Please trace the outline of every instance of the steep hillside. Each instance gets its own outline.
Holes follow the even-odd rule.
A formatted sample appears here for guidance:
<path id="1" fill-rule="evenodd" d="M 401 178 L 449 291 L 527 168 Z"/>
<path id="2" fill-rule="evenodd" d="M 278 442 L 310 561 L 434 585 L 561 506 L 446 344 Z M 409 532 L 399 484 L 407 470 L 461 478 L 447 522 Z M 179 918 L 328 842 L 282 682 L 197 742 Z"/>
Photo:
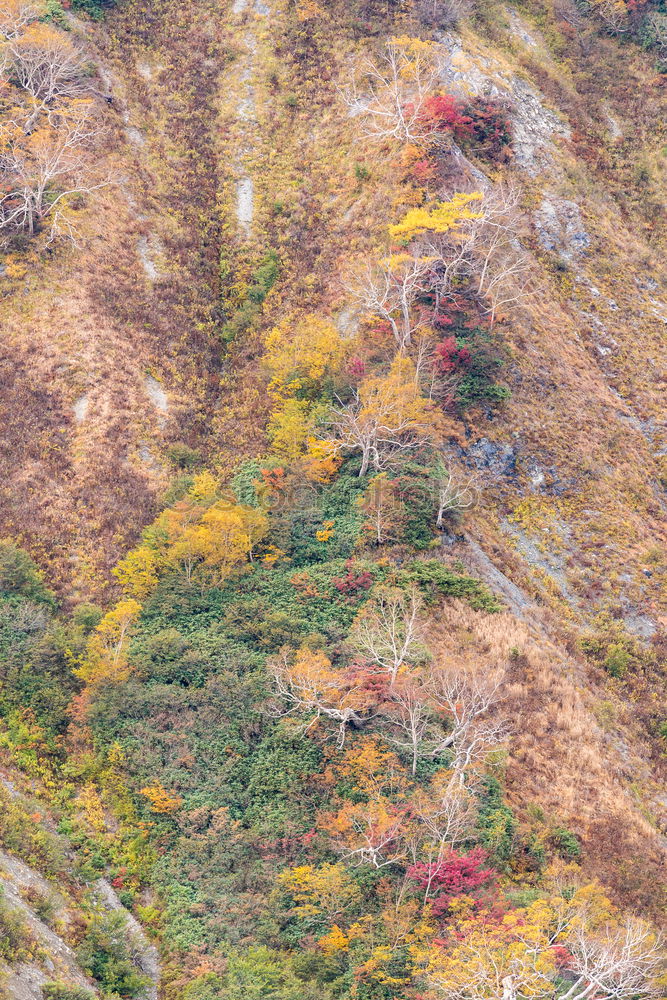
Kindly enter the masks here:
<path id="1" fill-rule="evenodd" d="M 667 350 L 665 46 L 667 15 L 657 3 L 430 0 L 244 0 L 75 2 L 0 0 L 4 87 L 0 95 L 3 379 L 2 502 L 0 506 L 0 807 L 0 990 L 20 1000 L 163 996 L 172 1000 L 351 998 L 357 1000 L 636 999 L 663 995 L 667 601 Z M 76 163 L 52 174 L 26 225 L 22 199 L 69 128 L 87 122 Z M 46 63 L 58 93 L 45 92 Z"/>

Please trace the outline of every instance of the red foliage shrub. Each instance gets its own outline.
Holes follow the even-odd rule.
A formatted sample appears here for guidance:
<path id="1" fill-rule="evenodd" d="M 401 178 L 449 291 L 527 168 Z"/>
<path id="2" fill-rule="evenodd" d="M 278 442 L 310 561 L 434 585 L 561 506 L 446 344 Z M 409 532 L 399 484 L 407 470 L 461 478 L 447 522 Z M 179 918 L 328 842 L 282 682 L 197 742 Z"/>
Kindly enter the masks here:
<path id="1" fill-rule="evenodd" d="M 347 368 L 347 373 L 353 380 L 358 381 L 362 380 L 365 376 L 367 371 L 367 365 L 362 359 L 355 357 L 349 361 Z"/>
<path id="2" fill-rule="evenodd" d="M 348 571 L 345 577 L 337 578 L 333 578 L 332 582 L 335 588 L 342 594 L 352 595 L 360 591 L 368 590 L 373 585 L 373 577 L 371 573 L 367 571 L 356 573 L 351 563 L 348 563 Z"/>
<path id="3" fill-rule="evenodd" d="M 472 359 L 471 352 L 465 347 L 459 347 L 456 338 L 452 336 L 442 341 L 435 349 L 436 361 L 437 366 L 440 372 L 445 373 L 451 373 L 468 367 Z"/>
<path id="4" fill-rule="evenodd" d="M 491 868 L 483 868 L 489 854 L 482 848 L 477 847 L 466 854 L 459 854 L 452 850 L 439 862 L 431 864 L 418 863 L 408 869 L 408 877 L 417 882 L 420 887 L 425 889 L 429 887 L 433 895 L 432 906 L 435 917 L 441 917 L 446 913 L 453 898 L 464 895 L 470 895 L 476 890 L 490 885 L 495 880 L 496 872 Z"/>
<path id="5" fill-rule="evenodd" d="M 507 157 L 512 136 L 507 111 L 503 104 L 485 97 L 476 97 L 465 103 L 448 94 L 431 96 L 424 102 L 423 115 L 424 124 L 437 132 L 448 133 L 459 143 L 472 146 L 476 152 L 491 159 L 502 159 Z M 418 169 L 427 170 L 429 160 L 412 167 L 416 177 Z"/>
<path id="6" fill-rule="evenodd" d="M 437 178 L 438 172 L 437 165 L 427 157 L 415 162 L 410 169 L 414 180 L 421 184 L 425 184 Z"/>
<path id="7" fill-rule="evenodd" d="M 464 115 L 471 124 L 470 139 L 478 152 L 493 160 L 507 158 L 512 138 L 506 107 L 487 98 L 476 97 L 464 109 Z"/>
<path id="8" fill-rule="evenodd" d="M 472 137 L 473 122 L 464 112 L 461 102 L 450 94 L 432 96 L 424 102 L 424 119 L 429 125 L 434 126 L 440 131 L 451 133 L 457 141 L 461 141 L 467 137 Z"/>

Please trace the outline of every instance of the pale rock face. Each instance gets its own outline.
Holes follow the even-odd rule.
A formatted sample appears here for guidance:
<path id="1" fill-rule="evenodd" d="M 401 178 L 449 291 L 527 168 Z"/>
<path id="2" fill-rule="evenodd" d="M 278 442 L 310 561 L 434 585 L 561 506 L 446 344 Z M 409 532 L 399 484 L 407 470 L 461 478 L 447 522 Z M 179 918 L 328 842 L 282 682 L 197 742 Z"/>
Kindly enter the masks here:
<path id="1" fill-rule="evenodd" d="M 164 246 L 159 238 L 154 233 L 149 236 L 143 236 L 138 240 L 137 247 L 137 252 L 141 261 L 145 274 L 150 283 L 158 282 L 160 275 L 160 259 L 164 254 Z"/>
<path id="2" fill-rule="evenodd" d="M 528 28 L 524 21 L 516 12 L 509 8 L 506 8 L 506 13 L 509 21 L 512 34 L 516 36 L 529 48 L 536 48 L 540 44 L 532 32 Z"/>
<path id="3" fill-rule="evenodd" d="M 545 250 L 558 253 L 566 261 L 585 253 L 591 245 L 591 239 L 584 227 L 579 207 L 575 202 L 566 199 L 553 197 L 544 197 L 539 208 L 534 214 L 534 222 L 539 242 Z"/>
<path id="4" fill-rule="evenodd" d="M 441 76 L 449 91 L 460 97 L 483 96 L 507 102 L 513 135 L 514 163 L 533 177 L 552 166 L 555 139 L 569 137 L 570 130 L 555 113 L 546 107 L 539 92 L 524 80 L 515 76 L 508 76 L 499 65 L 485 57 L 471 54 L 464 49 L 461 40 L 453 35 L 445 35 L 442 40 L 443 53 Z"/>

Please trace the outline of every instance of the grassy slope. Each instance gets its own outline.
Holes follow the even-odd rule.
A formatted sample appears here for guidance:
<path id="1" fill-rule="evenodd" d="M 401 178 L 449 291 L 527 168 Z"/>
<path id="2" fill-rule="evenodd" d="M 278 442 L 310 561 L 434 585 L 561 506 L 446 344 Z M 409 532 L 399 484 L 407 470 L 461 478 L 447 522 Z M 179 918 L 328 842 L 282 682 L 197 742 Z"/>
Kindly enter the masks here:
<path id="1" fill-rule="evenodd" d="M 16 449 L 29 437 L 33 464 L 19 475 L 8 458 L 4 530 L 23 539 L 59 579 L 89 592 L 149 518 L 165 476 L 136 460 L 140 441 L 186 440 L 227 469 L 235 456 L 262 451 L 266 403 L 257 366 L 261 329 L 286 312 L 337 311 L 346 301 L 337 276 L 347 257 L 382 245 L 384 227 L 410 202 L 397 165 L 360 145 L 350 123 L 341 116 L 334 87 L 360 43 L 347 22 L 305 28 L 284 11 L 256 29 L 261 57 L 254 77 L 260 136 L 253 158 L 258 205 L 253 239 L 239 240 L 233 218 L 236 58 L 242 52 L 226 6 L 162 3 L 152 11 L 131 0 L 94 34 L 134 123 L 146 134 L 143 148 L 115 153 L 147 220 L 138 219 L 117 188 L 105 194 L 97 217 L 86 216 L 87 246 L 28 274 L 30 293 L 20 298 L 23 278 L 2 304 L 9 364 L 18 372 L 15 399 L 5 398 Z M 492 9 L 465 38 L 467 50 L 531 81 L 569 121 L 573 138 L 556 146 L 553 168 L 532 178 L 521 175 L 527 208 L 537 208 L 545 193 L 577 201 L 591 244 L 588 254 L 564 265 L 531 238 L 540 269 L 541 293 L 500 322 L 513 356 L 506 373 L 514 398 L 494 419 L 476 413 L 465 428 L 469 446 L 483 437 L 513 450 L 514 472 L 485 468 L 485 504 L 465 523 L 466 532 L 525 594 L 525 605 L 499 618 L 456 605 L 442 608 L 432 632 L 447 654 L 491 662 L 502 651 L 517 648 L 508 696 L 517 731 L 507 772 L 510 799 L 525 827 L 540 828 L 535 809 L 577 831 L 584 843 L 584 864 L 631 905 L 659 912 L 653 881 L 660 861 L 655 794 L 662 752 L 657 733 L 662 645 L 656 643 L 654 658 L 638 649 L 636 669 L 626 684 L 613 680 L 577 650 L 576 639 L 605 607 L 635 628 L 638 616 L 662 630 L 666 606 L 664 491 L 664 330 L 658 293 L 645 279 L 661 280 L 664 221 L 656 210 L 665 181 L 658 93 L 648 59 L 631 47 L 596 35 L 585 45 L 565 39 L 550 10 L 531 3 L 520 9 L 526 25 L 549 51 L 524 45 L 508 32 L 503 11 Z M 244 289 L 269 250 L 281 258 L 281 278 L 265 302 L 263 316 L 224 353 L 211 333 L 243 304 Z M 167 752 L 170 765 L 183 757 L 182 792 L 203 796 L 205 774 L 187 764 L 188 740 L 168 735 L 175 717 L 168 712 L 142 734 L 157 756 Z M 157 231 L 168 249 L 169 276 L 148 291 L 133 247 L 141 233 Z M 163 432 L 147 414 L 143 375 L 149 370 L 163 379 L 173 405 Z M 217 725 L 226 710 L 225 690 L 215 699 L 178 708 L 199 714 L 198 726 Z M 92 374 L 90 422 L 76 433 L 68 410 Z M 241 930 L 260 897 L 264 868 L 257 868 L 239 905 Z M 220 245 L 235 281 L 224 285 L 221 313 L 217 293 Z M 466 542 L 452 551 L 478 574 L 486 571 Z M 214 882 L 205 892 L 211 910 L 223 890 Z M 27 393 L 36 368 L 47 388 Z M 85 353 L 86 365 L 65 367 L 65 359 Z M 371 179 L 359 181 L 354 163 L 366 165 Z M 142 712 L 153 697 L 134 691 Z M 620 139 L 611 134 L 607 113 L 619 124 Z"/>

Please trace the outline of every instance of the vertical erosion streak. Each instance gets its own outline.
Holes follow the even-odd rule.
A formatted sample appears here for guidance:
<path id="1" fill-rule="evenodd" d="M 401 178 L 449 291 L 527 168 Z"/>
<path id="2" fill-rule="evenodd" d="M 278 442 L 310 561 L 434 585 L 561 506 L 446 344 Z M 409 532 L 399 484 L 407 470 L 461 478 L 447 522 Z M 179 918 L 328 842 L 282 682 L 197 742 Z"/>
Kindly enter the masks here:
<path id="1" fill-rule="evenodd" d="M 252 81 L 258 44 L 257 37 L 251 25 L 245 35 L 244 42 L 246 51 L 241 63 L 240 90 L 236 106 L 237 119 L 241 144 L 237 168 L 236 195 L 236 214 L 239 227 L 245 238 L 251 238 L 255 204 L 255 193 L 254 182 L 247 165 L 247 161 L 254 151 L 256 139 L 255 135 L 257 126 L 254 89 Z M 270 12 L 269 7 L 259 0 L 250 8 L 249 0 L 234 0 L 231 13 L 240 17 L 249 12 L 251 16 L 267 17 Z"/>

